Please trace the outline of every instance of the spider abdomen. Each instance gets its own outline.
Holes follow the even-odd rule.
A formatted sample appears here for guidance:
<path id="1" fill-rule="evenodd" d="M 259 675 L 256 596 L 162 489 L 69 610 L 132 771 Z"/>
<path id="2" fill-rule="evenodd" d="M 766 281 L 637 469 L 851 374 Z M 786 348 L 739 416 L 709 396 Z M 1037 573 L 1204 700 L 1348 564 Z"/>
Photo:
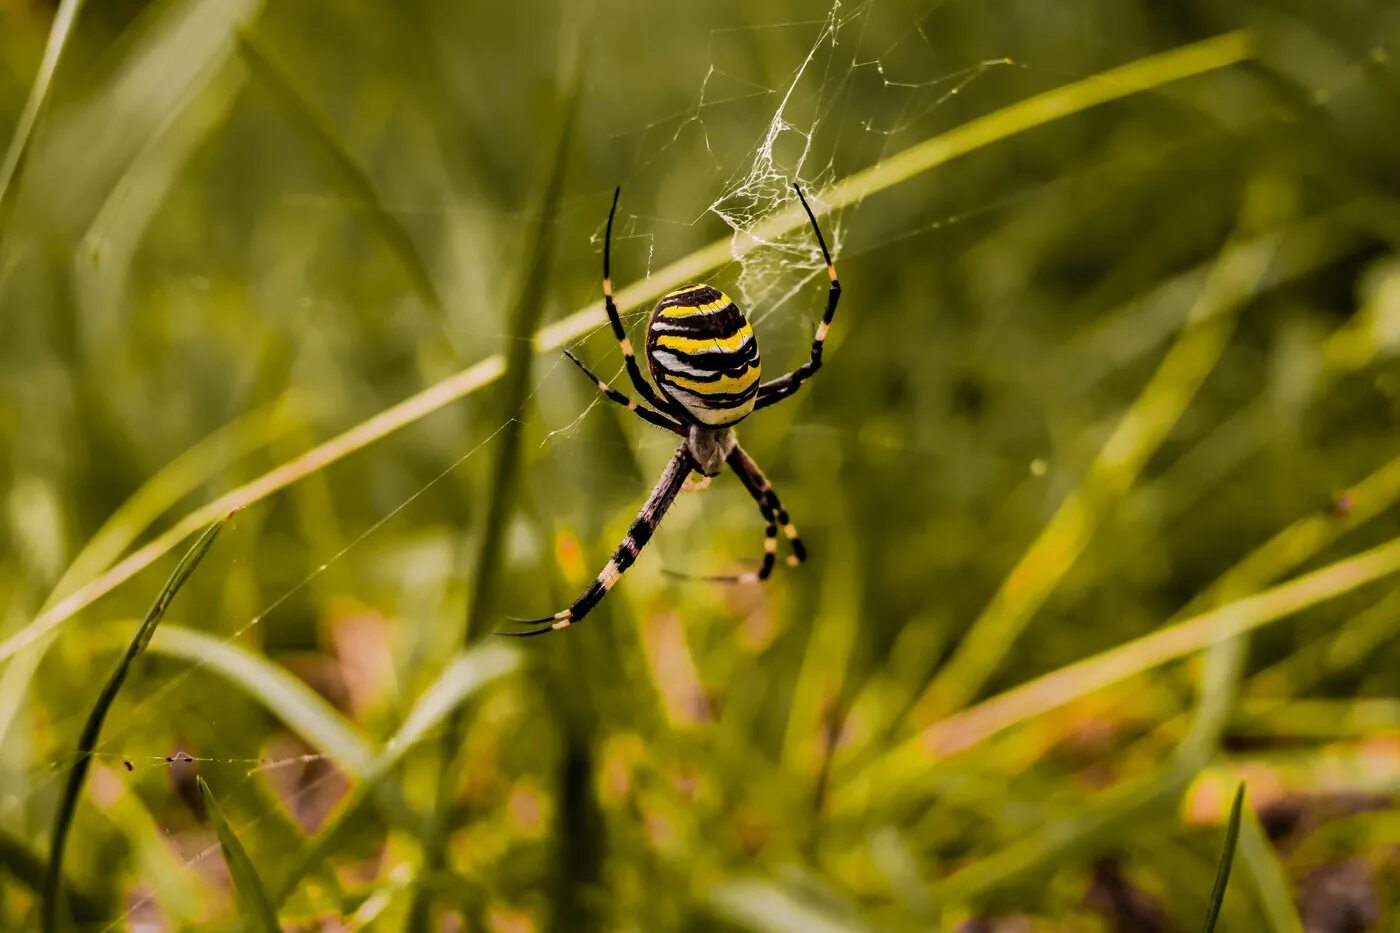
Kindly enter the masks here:
<path id="1" fill-rule="evenodd" d="M 722 427 L 737 423 L 753 410 L 760 383 L 761 360 L 752 327 L 739 307 L 720 290 L 704 284 L 684 287 L 664 296 L 654 310 L 648 327 L 646 353 L 653 378 L 666 397 L 680 407 L 693 423 L 708 427 Z"/>

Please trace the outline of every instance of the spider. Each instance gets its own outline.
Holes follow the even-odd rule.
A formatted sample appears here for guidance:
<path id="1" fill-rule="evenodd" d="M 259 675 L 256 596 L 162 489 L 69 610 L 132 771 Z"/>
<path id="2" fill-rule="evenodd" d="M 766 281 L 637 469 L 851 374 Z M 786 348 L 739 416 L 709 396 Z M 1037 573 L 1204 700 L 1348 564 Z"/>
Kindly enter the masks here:
<path id="1" fill-rule="evenodd" d="M 823 346 L 842 292 L 824 237 L 799 185 L 793 185 L 807 215 L 825 261 L 830 282 L 825 311 L 815 333 L 808 361 L 780 378 L 760 383 L 760 358 L 752 326 L 734 301 L 706 283 L 687 285 L 664 296 L 653 309 L 647 331 L 646 356 L 657 391 L 643 377 L 614 300 L 610 264 L 611 234 L 621 188 L 615 191 L 605 233 L 602 288 L 607 316 L 623 353 L 630 381 L 646 404 L 640 404 L 596 376 L 581 360 L 566 350 L 565 355 L 609 398 L 648 422 L 680 435 L 683 439 L 620 545 L 590 586 L 568 608 L 542 619 L 514 620 L 536 629 L 501 634 L 530 637 L 562 629 L 582 620 L 614 586 L 639 555 L 692 473 L 699 473 L 706 484 L 727 463 L 756 502 L 766 524 L 763 560 L 757 571 L 708 580 L 755 582 L 768 579 L 774 567 L 780 526 L 792 549 L 786 563 L 795 567 L 807 557 L 806 549 L 771 484 L 738 442 L 731 428 L 753 412 L 791 397 L 822 365 Z"/>

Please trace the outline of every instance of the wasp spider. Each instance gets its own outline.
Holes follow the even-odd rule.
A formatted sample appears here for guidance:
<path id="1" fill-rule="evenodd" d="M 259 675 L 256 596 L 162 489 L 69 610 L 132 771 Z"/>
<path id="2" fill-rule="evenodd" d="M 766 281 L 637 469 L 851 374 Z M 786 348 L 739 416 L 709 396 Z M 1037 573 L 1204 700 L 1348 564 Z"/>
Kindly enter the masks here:
<path id="1" fill-rule="evenodd" d="M 842 292 L 837 274 L 816 219 L 798 184 L 793 186 L 807 214 L 826 263 L 830 283 L 825 311 L 815 333 L 808 361 L 783 377 L 760 383 L 760 355 L 752 327 L 736 303 L 712 285 L 691 284 L 664 295 L 653 310 L 647 330 L 646 356 L 657 390 L 644 379 L 614 300 L 610 271 L 610 241 L 620 190 L 615 192 L 605 234 L 602 284 L 606 313 L 622 350 L 630 381 L 646 404 L 638 403 L 598 378 L 572 353 L 565 354 L 611 400 L 626 407 L 650 423 L 680 435 L 683 440 L 621 543 L 597 578 L 571 606 L 546 618 L 519 621 L 536 628 L 507 634 L 526 636 L 544 634 L 580 621 L 597 605 L 637 558 L 692 473 L 713 478 L 727 463 L 754 499 L 766 523 L 764 555 L 758 571 L 713 579 L 748 582 L 768 579 L 775 562 L 780 527 L 793 551 L 786 561 L 794 567 L 807 557 L 805 548 L 770 482 L 736 440 L 731 428 L 755 410 L 765 408 L 793 395 L 822 365 L 823 346 Z"/>

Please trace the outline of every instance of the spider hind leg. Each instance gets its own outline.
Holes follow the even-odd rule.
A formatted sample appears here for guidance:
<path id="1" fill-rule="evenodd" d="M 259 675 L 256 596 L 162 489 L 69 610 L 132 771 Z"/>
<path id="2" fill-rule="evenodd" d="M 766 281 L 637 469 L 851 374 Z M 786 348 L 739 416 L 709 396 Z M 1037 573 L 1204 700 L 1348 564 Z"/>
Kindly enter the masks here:
<path id="1" fill-rule="evenodd" d="M 686 445 L 681 444 L 612 557 L 588 588 L 567 608 L 550 616 L 532 620 L 511 620 L 536 628 L 522 632 L 500 631 L 499 634 L 515 637 L 529 637 L 563 629 L 582 620 L 607 594 L 636 560 L 678 494 L 695 465 Z"/>
<path id="2" fill-rule="evenodd" d="M 708 575 L 694 575 L 668 570 L 663 572 L 675 578 L 717 583 L 747 584 L 764 582 L 770 577 L 775 566 L 778 546 L 778 532 L 781 527 L 792 551 L 785 560 L 787 566 L 796 567 L 806 560 L 807 550 L 788 514 L 771 485 L 751 457 L 735 443 L 725 460 L 756 502 L 766 524 L 762 560 L 757 570 L 734 574 Z"/>

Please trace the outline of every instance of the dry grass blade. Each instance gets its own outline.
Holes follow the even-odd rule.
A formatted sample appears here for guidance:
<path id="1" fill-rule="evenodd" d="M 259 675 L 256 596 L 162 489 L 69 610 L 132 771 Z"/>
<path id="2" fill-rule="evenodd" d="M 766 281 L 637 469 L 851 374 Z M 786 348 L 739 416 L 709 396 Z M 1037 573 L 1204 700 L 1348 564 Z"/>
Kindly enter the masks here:
<path id="1" fill-rule="evenodd" d="M 1252 54 L 1248 32 L 1233 32 L 1139 60 L 1009 106 L 919 143 L 835 184 L 821 193 L 826 210 L 847 206 L 957 158 L 1020 133 L 1108 102 L 1247 61 Z M 374 416 L 191 513 L 129 557 L 50 608 L 0 644 L 0 662 L 8 658 L 163 556 L 194 532 L 227 511 L 254 503 L 499 379 L 506 367 L 502 356 L 486 358 Z M 623 311 L 634 309 L 732 258 L 728 239 L 707 245 L 618 293 L 616 302 Z M 601 325 L 603 316 L 595 301 L 534 335 L 535 351 L 553 350 Z M 771 238 L 807 223 L 798 209 L 772 218 L 756 232 Z"/>
<path id="2" fill-rule="evenodd" d="M 217 834 L 232 883 L 247 916 L 249 926 L 267 933 L 280 933 L 281 927 L 253 863 L 226 819 L 218 802 L 201 775 L 197 781 L 207 812 Z"/>
<path id="3" fill-rule="evenodd" d="M 1218 865 L 1217 873 L 1203 926 L 1203 933 L 1213 933 L 1225 898 L 1240 830 L 1245 784 L 1241 782 L 1234 797 L 1227 826 L 1225 842 Z"/>
<path id="4" fill-rule="evenodd" d="M 95 575 L 105 572 L 134 540 L 141 536 L 154 522 L 221 467 L 274 440 L 288 430 L 295 407 L 290 394 L 276 402 L 244 414 L 199 441 L 144 481 L 134 493 L 115 509 L 86 542 L 59 579 L 45 603 L 46 608 Z M 0 741 L 4 740 L 17 717 L 34 676 L 53 637 L 33 644 L 5 667 L 0 677 Z"/>
<path id="5" fill-rule="evenodd" d="M 1202 650 L 1218 640 L 1232 638 L 1400 571 L 1400 539 L 1396 539 L 1269 589 L 1200 614 L 1133 641 L 1066 666 L 989 699 L 928 726 L 905 743 L 850 778 L 838 799 L 844 806 L 855 806 L 864 793 L 860 788 L 880 787 L 883 793 L 917 783 L 933 762 L 979 744 L 997 733 L 1148 670 Z"/>
<path id="6" fill-rule="evenodd" d="M 92 761 L 92 754 L 98 742 L 104 721 L 128 675 L 135 660 L 147 646 L 175 596 L 192 574 L 214 542 L 228 516 L 210 526 L 183 557 L 161 590 L 134 637 L 97 698 L 79 738 L 76 756 L 55 817 L 49 861 L 42 898 L 43 929 L 50 931 L 57 930 L 63 854 L 82 787 Z"/>

